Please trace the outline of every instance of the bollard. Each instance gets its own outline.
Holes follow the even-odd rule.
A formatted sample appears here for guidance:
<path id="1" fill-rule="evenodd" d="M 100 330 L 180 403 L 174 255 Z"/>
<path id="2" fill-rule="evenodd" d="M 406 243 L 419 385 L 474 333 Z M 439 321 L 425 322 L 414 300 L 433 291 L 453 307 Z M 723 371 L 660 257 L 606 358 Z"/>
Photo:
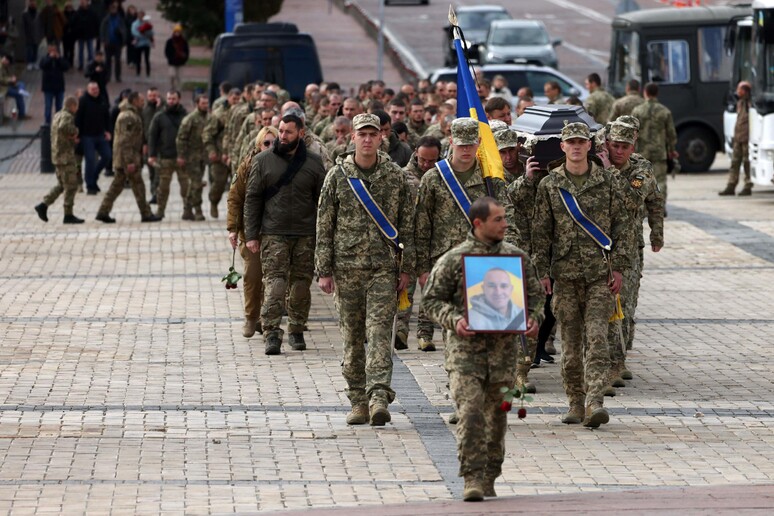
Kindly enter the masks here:
<path id="1" fill-rule="evenodd" d="M 51 137 L 50 126 L 47 124 L 43 124 L 40 129 L 40 141 L 41 145 L 40 152 L 40 165 L 41 173 L 51 173 L 55 172 L 55 168 L 52 162 L 51 149 Z"/>

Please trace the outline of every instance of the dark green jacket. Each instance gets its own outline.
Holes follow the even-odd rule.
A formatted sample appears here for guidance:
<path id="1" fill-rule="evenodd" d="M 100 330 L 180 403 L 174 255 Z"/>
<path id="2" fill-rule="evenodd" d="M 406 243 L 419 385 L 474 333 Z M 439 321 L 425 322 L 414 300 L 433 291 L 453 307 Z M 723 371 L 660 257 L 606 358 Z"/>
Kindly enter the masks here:
<path id="1" fill-rule="evenodd" d="M 151 121 L 147 137 L 148 145 L 148 156 L 164 159 L 177 159 L 176 137 L 181 124 L 187 113 L 185 109 L 182 105 L 178 104 L 173 107 L 168 106 L 163 110 L 158 112 Z"/>

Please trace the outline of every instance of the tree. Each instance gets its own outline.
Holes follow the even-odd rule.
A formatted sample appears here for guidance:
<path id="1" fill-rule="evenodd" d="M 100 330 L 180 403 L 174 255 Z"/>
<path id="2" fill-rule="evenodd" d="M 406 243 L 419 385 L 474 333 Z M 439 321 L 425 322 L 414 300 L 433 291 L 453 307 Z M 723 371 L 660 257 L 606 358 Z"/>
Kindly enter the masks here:
<path id="1" fill-rule="evenodd" d="M 189 37 L 197 37 L 204 38 L 211 44 L 215 38 L 225 30 L 225 9 L 224 0 L 158 0 L 158 7 L 164 18 L 174 23 L 180 23 L 186 28 L 186 32 Z M 265 22 L 281 10 L 282 0 L 243 0 L 244 22 Z"/>

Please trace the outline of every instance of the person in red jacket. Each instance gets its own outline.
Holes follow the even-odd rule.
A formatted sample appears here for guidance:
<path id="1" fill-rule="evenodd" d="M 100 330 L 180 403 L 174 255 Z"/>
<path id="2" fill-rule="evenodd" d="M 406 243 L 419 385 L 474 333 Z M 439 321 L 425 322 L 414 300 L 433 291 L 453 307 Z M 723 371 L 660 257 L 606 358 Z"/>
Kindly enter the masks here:
<path id="1" fill-rule="evenodd" d="M 180 89 L 180 67 L 186 64 L 189 58 L 189 47 L 188 43 L 183 35 L 183 29 L 182 25 L 178 24 L 173 29 L 173 35 L 167 41 L 165 45 L 165 55 L 169 64 L 171 89 Z"/>

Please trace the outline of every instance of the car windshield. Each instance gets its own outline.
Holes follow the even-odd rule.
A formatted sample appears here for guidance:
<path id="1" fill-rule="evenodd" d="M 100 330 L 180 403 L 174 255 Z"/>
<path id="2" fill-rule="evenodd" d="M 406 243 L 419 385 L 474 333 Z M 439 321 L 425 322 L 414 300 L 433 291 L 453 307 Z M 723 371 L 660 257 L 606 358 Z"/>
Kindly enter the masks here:
<path id="1" fill-rule="evenodd" d="M 461 12 L 457 14 L 459 26 L 463 31 L 468 30 L 488 30 L 491 22 L 497 20 L 511 18 L 506 12 L 496 11 L 498 12 Z"/>
<path id="2" fill-rule="evenodd" d="M 493 31 L 490 42 L 492 45 L 505 46 L 532 46 L 549 44 L 549 39 L 545 30 L 541 27 L 523 27 L 519 28 L 513 27 L 502 27 Z"/>

